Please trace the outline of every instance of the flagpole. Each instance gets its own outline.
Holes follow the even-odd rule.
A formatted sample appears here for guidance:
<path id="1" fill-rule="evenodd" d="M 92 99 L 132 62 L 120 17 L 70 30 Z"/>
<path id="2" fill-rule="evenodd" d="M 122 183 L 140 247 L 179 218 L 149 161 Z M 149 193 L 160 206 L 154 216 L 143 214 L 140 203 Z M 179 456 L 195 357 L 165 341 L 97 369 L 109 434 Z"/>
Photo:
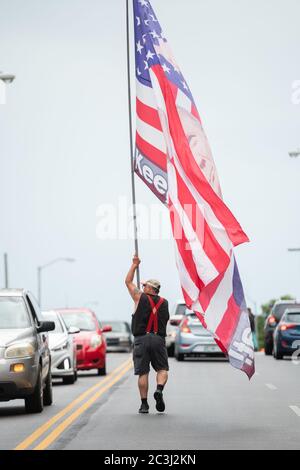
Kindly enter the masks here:
<path id="1" fill-rule="evenodd" d="M 127 61 L 128 83 L 128 94 L 129 116 L 129 122 L 130 144 L 130 150 L 131 172 L 132 200 L 133 208 L 133 214 L 135 245 L 135 255 L 139 256 L 138 234 L 137 225 L 136 200 L 135 182 L 134 161 L 133 138 L 132 112 L 131 87 L 130 61 L 130 35 L 129 12 L 129 0 L 126 0 L 126 7 L 127 29 Z M 136 273 L 137 275 L 137 285 L 140 289 L 140 271 L 138 266 Z"/>

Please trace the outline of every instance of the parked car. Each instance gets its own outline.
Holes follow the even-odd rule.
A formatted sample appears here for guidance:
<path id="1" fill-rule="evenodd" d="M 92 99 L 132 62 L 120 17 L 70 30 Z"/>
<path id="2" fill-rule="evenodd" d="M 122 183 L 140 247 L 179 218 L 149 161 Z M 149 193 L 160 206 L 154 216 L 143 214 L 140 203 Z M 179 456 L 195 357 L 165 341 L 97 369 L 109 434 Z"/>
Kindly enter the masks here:
<path id="1" fill-rule="evenodd" d="M 41 314 L 38 304 L 32 294 L 24 289 L 2 289 L 0 293 L 0 401 L 7 401 L 15 399 L 24 399 L 26 412 L 31 413 L 39 413 L 43 411 L 43 407 L 51 405 L 52 401 L 51 359 L 47 332 L 55 329 L 55 323 L 41 321 Z"/>
<path id="2" fill-rule="evenodd" d="M 284 356 L 291 356 L 296 350 L 300 349 L 300 309 L 288 308 L 290 309 L 286 309 L 278 325 L 275 330 L 274 335 L 274 347 L 273 354 L 274 358 L 278 359 L 283 359 Z"/>
<path id="3" fill-rule="evenodd" d="M 272 355 L 273 349 L 273 338 L 275 329 L 280 321 L 284 313 L 287 308 L 300 308 L 300 303 L 294 300 L 280 300 L 276 301 L 270 313 L 266 319 L 264 327 L 264 347 L 266 355 Z"/>
<path id="4" fill-rule="evenodd" d="M 186 309 L 185 313 L 177 331 L 175 342 L 175 351 L 174 353 L 175 357 L 178 361 L 182 361 L 187 357 L 215 356 L 216 357 L 225 357 L 224 354 L 215 342 L 211 333 L 204 328 L 195 313 L 187 309 Z"/>
<path id="5" fill-rule="evenodd" d="M 60 313 L 67 327 L 67 328 L 76 327 L 80 329 L 80 333 L 76 335 L 74 340 L 76 345 L 77 357 L 77 370 L 87 370 L 98 369 L 98 375 L 106 375 L 106 340 L 103 333 L 111 330 L 111 327 L 105 327 L 101 329 L 99 322 L 95 314 L 90 309 L 82 308 L 70 309 L 61 309 L 55 310 Z"/>
<path id="6" fill-rule="evenodd" d="M 42 313 L 44 321 L 51 321 L 55 323 L 55 330 L 49 333 L 49 344 L 51 355 L 51 370 L 52 378 L 62 378 L 64 384 L 74 384 L 77 379 L 76 345 L 74 341 L 74 334 L 78 334 L 80 332 L 79 328 L 73 326 L 68 329 L 61 316 L 58 312 L 52 311 Z"/>
<path id="7" fill-rule="evenodd" d="M 167 325 L 166 348 L 167 346 L 168 356 L 170 357 L 174 357 L 175 345 L 175 340 L 177 332 L 178 329 L 184 315 L 180 314 L 176 315 L 171 316 Z"/>
<path id="8" fill-rule="evenodd" d="M 130 327 L 128 323 L 124 321 L 110 321 L 106 322 L 103 322 L 103 325 L 108 325 L 111 327 L 111 331 L 106 333 L 105 334 L 107 346 L 107 351 L 110 352 L 124 351 L 129 352 L 132 350 L 133 341 Z"/>

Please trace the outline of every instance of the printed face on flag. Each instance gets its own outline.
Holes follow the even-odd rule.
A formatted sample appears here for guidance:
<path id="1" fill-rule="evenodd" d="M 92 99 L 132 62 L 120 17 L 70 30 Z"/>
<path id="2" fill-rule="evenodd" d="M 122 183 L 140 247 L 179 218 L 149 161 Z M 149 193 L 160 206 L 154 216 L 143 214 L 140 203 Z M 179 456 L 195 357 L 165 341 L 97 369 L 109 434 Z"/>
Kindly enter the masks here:
<path id="1" fill-rule="evenodd" d="M 135 25 L 136 85 L 136 148 L 135 171 L 156 196 L 168 207 L 175 245 L 176 262 L 186 305 L 196 313 L 203 324 L 214 336 L 216 341 L 227 354 L 232 365 L 244 371 L 250 378 L 254 372 L 254 356 L 250 325 L 243 290 L 234 255 L 233 248 L 249 240 L 240 225 L 223 200 L 218 174 L 200 116 L 188 85 L 163 34 L 162 29 L 149 1 L 143 0 L 133 0 Z"/>

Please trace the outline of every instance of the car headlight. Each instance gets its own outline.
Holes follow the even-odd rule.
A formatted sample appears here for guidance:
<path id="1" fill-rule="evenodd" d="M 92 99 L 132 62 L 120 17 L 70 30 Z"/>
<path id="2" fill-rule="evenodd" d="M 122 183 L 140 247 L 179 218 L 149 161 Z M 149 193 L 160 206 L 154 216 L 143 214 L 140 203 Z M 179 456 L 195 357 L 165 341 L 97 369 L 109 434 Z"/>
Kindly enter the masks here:
<path id="1" fill-rule="evenodd" d="M 33 357 L 35 354 L 34 346 L 32 344 L 28 343 L 19 343 L 21 344 L 16 344 L 11 346 L 6 349 L 5 354 L 5 358 L 9 359 L 12 358 L 18 358 Z"/>
<path id="2" fill-rule="evenodd" d="M 68 341 L 65 341 L 65 342 L 58 345 L 53 348 L 52 351 L 55 352 L 62 351 L 68 348 Z"/>
<path id="3" fill-rule="evenodd" d="M 102 337 L 99 335 L 93 335 L 91 339 L 90 344 L 92 348 L 96 348 L 100 346 L 101 346 L 102 342 Z"/>

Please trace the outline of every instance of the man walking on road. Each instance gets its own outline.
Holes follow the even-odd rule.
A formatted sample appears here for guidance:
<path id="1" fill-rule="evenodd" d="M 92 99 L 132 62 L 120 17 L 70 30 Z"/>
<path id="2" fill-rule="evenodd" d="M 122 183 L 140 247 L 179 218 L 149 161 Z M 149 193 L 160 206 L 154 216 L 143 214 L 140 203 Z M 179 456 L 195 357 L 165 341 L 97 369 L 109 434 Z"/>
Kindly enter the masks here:
<path id="1" fill-rule="evenodd" d="M 168 378 L 168 370 L 169 370 L 167 349 L 165 344 L 166 328 L 169 317 L 168 302 L 158 295 L 160 290 L 160 282 L 152 279 L 142 284 L 143 288 L 142 293 L 133 282 L 136 271 L 141 261 L 138 256 L 134 256 L 132 265 L 126 277 L 125 283 L 132 298 L 135 304 L 135 311 L 132 317 L 132 333 L 134 337 L 134 341 L 133 358 L 135 375 L 139 376 L 138 383 L 141 400 L 141 406 L 138 413 L 149 414 L 148 395 L 150 363 L 157 374 L 157 388 L 154 394 L 157 411 L 164 412 L 165 406 L 163 395 L 163 390 Z"/>

